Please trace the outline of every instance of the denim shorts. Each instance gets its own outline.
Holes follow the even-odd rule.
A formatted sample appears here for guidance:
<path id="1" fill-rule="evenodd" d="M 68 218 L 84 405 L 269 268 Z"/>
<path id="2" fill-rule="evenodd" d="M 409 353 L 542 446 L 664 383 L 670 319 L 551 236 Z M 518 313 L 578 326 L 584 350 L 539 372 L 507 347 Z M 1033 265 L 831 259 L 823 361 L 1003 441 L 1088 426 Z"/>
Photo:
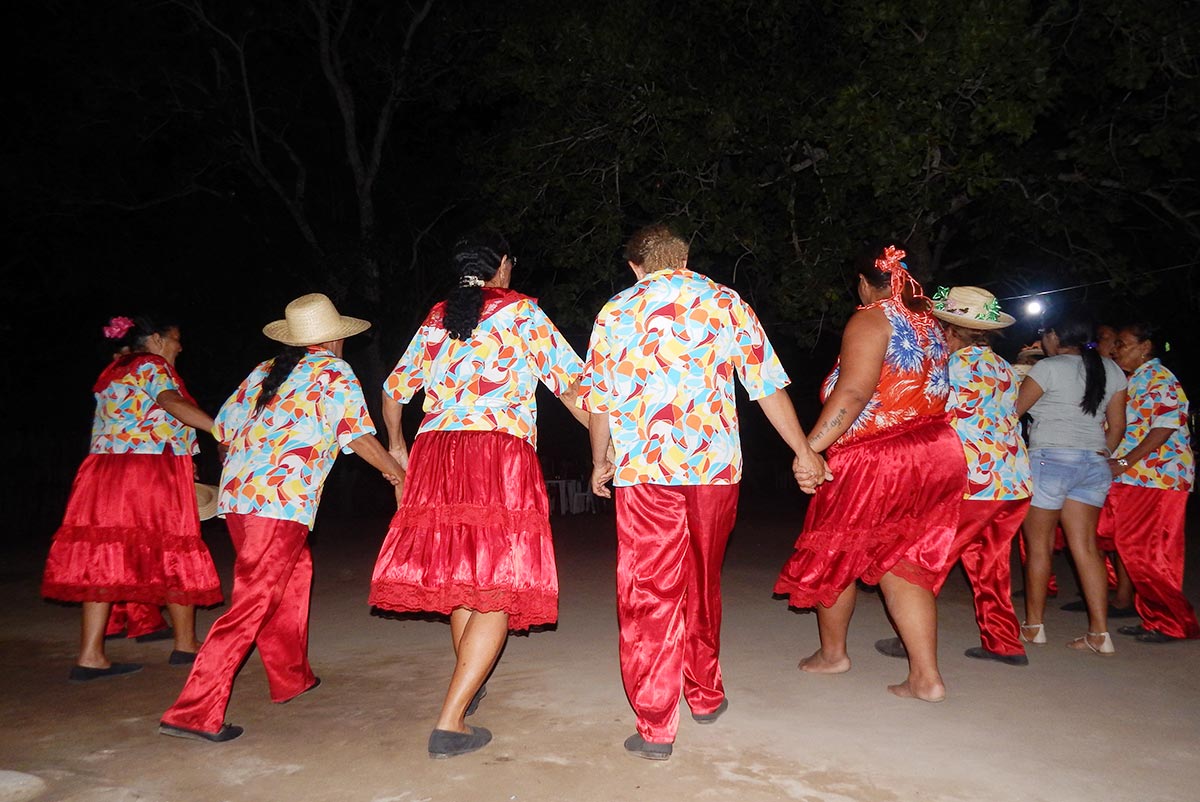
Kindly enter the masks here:
<path id="1" fill-rule="evenodd" d="M 1060 510 L 1067 499 L 1096 507 L 1103 507 L 1113 480 L 1107 459 L 1094 451 L 1083 449 L 1061 448 L 1041 448 L 1030 451 L 1033 491 L 1031 506 L 1051 510 Z"/>

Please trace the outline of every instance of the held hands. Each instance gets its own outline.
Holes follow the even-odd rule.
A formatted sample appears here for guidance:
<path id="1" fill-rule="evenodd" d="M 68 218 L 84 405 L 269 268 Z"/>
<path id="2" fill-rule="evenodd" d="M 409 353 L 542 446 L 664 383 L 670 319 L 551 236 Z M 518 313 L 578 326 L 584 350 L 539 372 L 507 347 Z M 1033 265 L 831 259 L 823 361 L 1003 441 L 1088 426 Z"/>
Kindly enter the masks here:
<path id="1" fill-rule="evenodd" d="M 834 478 L 823 457 L 814 451 L 810 450 L 806 453 L 796 455 L 792 465 L 793 473 L 799 487 L 805 494 L 813 494 L 819 485 Z"/>
<path id="2" fill-rule="evenodd" d="M 408 471 L 408 453 L 407 449 L 395 448 L 389 448 L 388 452 L 399 464 L 403 470 Z"/>
<path id="3" fill-rule="evenodd" d="M 603 498 L 612 498 L 612 492 L 607 484 L 615 474 L 615 464 L 611 459 L 607 459 L 603 462 L 594 464 L 590 480 L 591 491 L 596 495 Z"/>

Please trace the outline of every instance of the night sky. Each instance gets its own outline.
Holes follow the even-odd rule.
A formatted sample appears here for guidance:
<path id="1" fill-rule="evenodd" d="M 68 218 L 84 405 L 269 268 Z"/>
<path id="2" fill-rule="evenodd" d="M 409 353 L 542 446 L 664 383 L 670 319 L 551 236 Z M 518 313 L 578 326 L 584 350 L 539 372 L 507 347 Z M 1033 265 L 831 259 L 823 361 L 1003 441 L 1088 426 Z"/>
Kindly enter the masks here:
<path id="1" fill-rule="evenodd" d="M 1052 311 L 1081 303 L 1106 321 L 1146 318 L 1175 324 L 1168 362 L 1192 393 L 1200 393 L 1193 320 L 1200 306 L 1196 267 L 1200 243 L 1200 87 L 1195 4 L 1166 0 L 1090 5 L 1052 2 L 794 3 L 711 2 L 504 2 L 45 2 L 11 10 L 3 154 L 5 334 L 11 347 L 5 406 L 17 426 L 17 480 L 6 485 L 4 502 L 25 524 L 6 527 L 6 545 L 47 544 L 89 437 L 92 382 L 109 355 L 99 329 L 112 315 L 147 314 L 179 322 L 186 347 L 178 366 L 193 393 L 212 414 L 254 364 L 275 352 L 259 331 L 296 295 L 322 290 L 343 312 L 375 321 L 372 334 L 348 342 L 347 355 L 375 405 L 378 383 L 428 308 L 449 287 L 448 251 L 458 233 L 486 223 L 507 233 L 521 262 L 513 287 L 537 297 L 582 354 L 592 317 L 606 298 L 632 281 L 618 257 L 623 239 L 638 225 L 665 218 L 693 239 L 693 266 L 734 287 L 755 305 L 794 380 L 793 395 L 806 426 L 815 419 L 815 391 L 835 355 L 840 324 L 853 309 L 849 261 L 864 239 L 887 236 L 910 240 L 929 285 L 979 284 L 1003 298 L 1068 288 L 1044 297 Z M 584 470 L 587 444 L 543 397 L 543 458 Z M 783 464 L 758 412 L 743 412 L 751 460 L 746 490 L 775 488 L 771 464 Z M 996 348 L 1011 358 L 1041 323 L 1014 300 L 1003 303 L 1020 321 Z M 333 508 L 355 506 L 357 468 L 335 470 Z M 210 439 L 201 478 L 217 480 Z"/>

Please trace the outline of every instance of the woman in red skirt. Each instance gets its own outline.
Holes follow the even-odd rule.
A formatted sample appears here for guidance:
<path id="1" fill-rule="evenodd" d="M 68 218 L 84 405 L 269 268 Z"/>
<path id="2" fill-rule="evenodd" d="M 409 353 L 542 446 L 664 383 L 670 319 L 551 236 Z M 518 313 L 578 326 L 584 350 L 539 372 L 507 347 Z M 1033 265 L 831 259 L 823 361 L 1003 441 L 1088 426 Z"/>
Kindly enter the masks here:
<path id="1" fill-rule="evenodd" d="M 46 598 L 82 603 L 81 649 L 69 679 L 78 682 L 132 673 L 142 668 L 136 663 L 110 663 L 104 651 L 105 628 L 113 602 L 132 602 L 167 606 L 174 629 L 174 662 L 188 662 L 200 646 L 195 638 L 195 605 L 214 605 L 222 600 L 219 580 L 208 549 L 201 540 L 192 459 L 197 450 L 194 428 L 210 432 L 214 421 L 191 398 L 171 365 L 182 348 L 178 326 L 157 324 L 145 318 L 116 317 L 103 330 L 118 354 L 92 387 L 97 400 L 89 454 L 76 475 L 62 525 L 55 534 L 45 568 L 42 593 Z"/>
<path id="2" fill-rule="evenodd" d="M 823 385 L 824 408 L 808 440 L 815 451 L 825 451 L 833 480 L 819 486 L 808 508 L 804 528 L 776 584 L 775 593 L 788 595 L 792 607 L 816 607 L 821 647 L 798 665 L 803 672 L 842 673 L 851 668 L 845 642 L 856 599 L 856 579 L 880 585 L 909 659 L 909 675 L 903 683 L 888 687 L 893 694 L 935 702 L 946 696 L 936 657 L 936 605 L 933 591 L 954 539 L 967 473 L 962 447 L 945 414 L 948 386 L 946 342 L 919 284 L 909 275 L 902 250 L 891 245 L 873 250 L 859 266 L 858 293 L 863 304 L 846 324 L 837 366 Z"/>
<path id="3" fill-rule="evenodd" d="M 551 389 L 585 427 L 587 416 L 573 405 L 583 363 L 533 299 L 508 289 L 515 262 L 503 237 L 485 233 L 459 240 L 453 257 L 458 281 L 447 300 L 435 305 L 384 385 L 383 412 L 393 455 L 410 470 L 399 510 L 394 516 L 374 570 L 370 596 L 372 606 L 403 612 L 429 611 L 449 615 L 456 664 L 428 749 L 432 758 L 448 757 L 477 750 L 491 741 L 490 731 L 464 723 L 486 693 L 485 683 L 511 630 L 521 630 L 556 622 L 558 586 L 544 482 L 536 454 L 536 388 L 539 380 Z M 426 415 L 408 455 L 401 429 L 402 406 L 423 388 Z"/>

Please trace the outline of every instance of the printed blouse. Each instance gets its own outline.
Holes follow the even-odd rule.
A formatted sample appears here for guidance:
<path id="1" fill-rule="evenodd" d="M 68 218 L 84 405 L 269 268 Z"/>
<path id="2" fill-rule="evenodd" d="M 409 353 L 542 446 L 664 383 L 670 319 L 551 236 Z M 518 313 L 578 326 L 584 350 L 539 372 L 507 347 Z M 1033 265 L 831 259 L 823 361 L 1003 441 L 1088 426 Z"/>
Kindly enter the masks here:
<path id="1" fill-rule="evenodd" d="M 525 440 L 536 447 L 536 387 L 540 380 L 558 397 L 580 379 L 583 362 L 533 298 L 506 289 L 485 287 L 481 319 L 467 341 L 453 340 L 444 327 L 444 301 L 433 308 L 384 384 L 384 391 L 399 403 L 408 403 L 419 388 L 425 390 L 424 419 L 418 432 L 463 430 L 504 432 Z"/>
<path id="2" fill-rule="evenodd" d="M 964 498 L 974 500 L 1006 500 L 1028 498 L 1032 492 L 1030 463 L 1016 412 L 1017 393 L 1019 384 L 1009 363 L 985 345 L 963 347 L 950 355 L 948 367 L 950 391 L 947 403 L 952 425 L 963 445 L 968 471 L 968 484 Z"/>
<path id="3" fill-rule="evenodd" d="M 892 328 L 876 390 L 861 413 L 835 443 L 835 447 L 849 444 L 861 438 L 878 434 L 919 417 L 944 415 L 949 388 L 947 369 L 947 348 L 942 330 L 932 315 L 910 311 L 899 299 L 888 298 L 876 303 L 884 312 Z M 840 361 L 823 383 L 821 401 L 826 401 L 835 387 L 840 374 Z"/>
<path id="4" fill-rule="evenodd" d="M 165 391 L 174 390 L 186 397 L 186 389 L 171 365 L 163 358 L 150 354 L 131 354 L 118 357 L 102 373 L 94 387 L 96 404 L 89 452 L 93 454 L 157 454 L 167 451 L 179 455 L 199 453 L 195 431 L 173 416 L 157 403 L 158 396 Z"/>
<path id="5" fill-rule="evenodd" d="M 228 450 L 221 479 L 218 509 L 222 514 L 233 513 L 293 521 L 312 527 L 325 480 L 340 450 L 347 453 L 353 440 L 375 432 L 360 385 L 350 366 L 327 350 L 311 345 L 266 407 L 255 416 L 254 408 L 273 359 L 259 364 L 221 408 L 215 420 L 214 435 Z"/>
<path id="6" fill-rule="evenodd" d="M 1127 389 L 1126 426 L 1125 434 L 1114 455 L 1119 457 L 1130 452 L 1156 428 L 1171 428 L 1173 432 L 1164 444 L 1132 465 L 1114 480 L 1119 483 L 1147 487 L 1189 491 L 1193 489 L 1195 469 L 1193 452 L 1190 443 L 1188 423 L 1188 399 L 1174 374 L 1157 359 L 1151 359 L 1140 366 L 1130 375 Z"/>
<path id="7" fill-rule="evenodd" d="M 607 413 L 617 457 L 614 486 L 627 486 L 646 483 L 673 485 L 734 484 L 741 480 L 742 465 L 733 378 L 735 371 L 753 401 L 787 386 L 788 378 L 752 309 L 732 290 L 688 269 L 653 272 L 610 300 L 597 317 L 592 335 L 581 392 L 582 406 L 592 413 Z"/>

